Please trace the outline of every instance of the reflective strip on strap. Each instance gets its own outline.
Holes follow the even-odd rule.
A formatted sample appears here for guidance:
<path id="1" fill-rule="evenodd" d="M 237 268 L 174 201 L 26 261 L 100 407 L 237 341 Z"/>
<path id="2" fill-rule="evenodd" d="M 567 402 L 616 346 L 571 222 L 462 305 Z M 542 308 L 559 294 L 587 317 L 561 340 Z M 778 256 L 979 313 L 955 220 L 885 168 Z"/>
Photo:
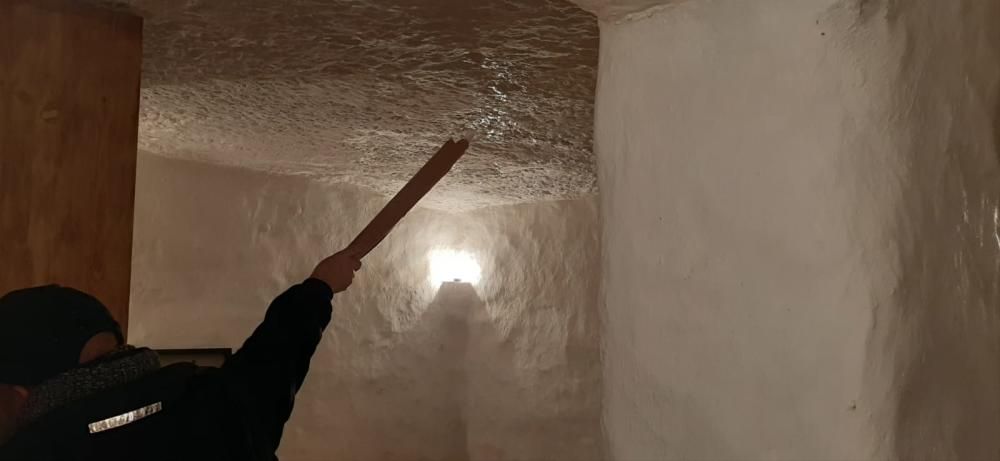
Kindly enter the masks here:
<path id="1" fill-rule="evenodd" d="M 135 422 L 162 411 L 162 402 L 158 402 L 114 417 L 91 423 L 88 425 L 90 434 L 94 434 L 113 429 L 128 425 Z"/>

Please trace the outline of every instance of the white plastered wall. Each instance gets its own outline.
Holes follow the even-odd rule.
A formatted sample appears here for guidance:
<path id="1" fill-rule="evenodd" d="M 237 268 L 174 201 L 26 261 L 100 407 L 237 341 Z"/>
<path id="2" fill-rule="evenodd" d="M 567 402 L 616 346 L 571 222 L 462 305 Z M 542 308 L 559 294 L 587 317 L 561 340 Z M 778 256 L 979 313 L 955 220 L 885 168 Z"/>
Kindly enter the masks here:
<path id="1" fill-rule="evenodd" d="M 692 0 L 602 19 L 595 139 L 601 192 L 605 326 L 605 419 L 613 458 L 622 461 L 678 459 L 996 459 L 1000 454 L 1000 290 L 996 132 L 1000 2 L 993 0 L 795 0 Z M 600 13 L 617 2 L 596 1 L 587 5 Z"/>
<path id="2" fill-rule="evenodd" d="M 334 319 L 322 342 L 286 433 L 281 454 L 288 461 L 454 459 L 601 459 L 603 445 L 600 426 L 601 376 L 597 296 L 599 251 L 596 199 L 493 208 L 457 215 L 418 209 L 368 258 L 353 287 L 334 301 Z M 386 199 L 346 186 L 326 186 L 305 179 L 140 155 L 137 186 L 130 342 L 159 348 L 238 347 L 262 318 L 268 302 L 283 289 L 307 276 L 316 262 L 346 244 L 379 209 Z M 438 246 L 474 252 L 484 271 L 475 299 L 465 311 L 435 297 L 437 291 L 427 280 L 427 253 Z"/>

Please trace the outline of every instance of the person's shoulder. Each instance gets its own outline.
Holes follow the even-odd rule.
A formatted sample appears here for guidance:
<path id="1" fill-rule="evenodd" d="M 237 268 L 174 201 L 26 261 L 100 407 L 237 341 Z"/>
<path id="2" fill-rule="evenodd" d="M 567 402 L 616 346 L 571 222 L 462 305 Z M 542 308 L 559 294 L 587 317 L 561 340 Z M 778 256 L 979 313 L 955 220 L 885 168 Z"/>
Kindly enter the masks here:
<path id="1" fill-rule="evenodd" d="M 0 461 L 55 461 L 56 459 L 50 448 L 52 445 L 32 432 L 27 431 L 19 433 L 2 445 L 0 445 Z"/>
<path id="2" fill-rule="evenodd" d="M 190 382 L 204 372 L 204 367 L 200 367 L 192 363 L 178 363 L 163 367 L 132 383 L 130 387 L 150 387 L 162 389 L 170 389 L 181 390 L 188 386 Z"/>
<path id="3" fill-rule="evenodd" d="M 148 416 L 116 429 L 119 436 L 136 442 L 143 441 L 154 445 L 156 440 L 168 439 L 168 434 L 185 434 L 202 430 L 204 419 L 197 417 L 208 412 L 217 412 L 224 403 L 219 369 L 203 367 L 188 363 L 179 363 L 160 368 L 133 382 L 79 400 L 56 410 L 22 430 L 0 447 L 0 461 L 68 461 L 76 453 L 104 450 L 99 441 L 90 440 L 91 435 L 79 429 L 88 423 L 111 414 L 117 414 L 123 409 L 136 409 L 156 406 L 156 411 Z M 52 443 L 56 439 L 61 443 Z"/>
<path id="4" fill-rule="evenodd" d="M 178 396 L 207 391 L 211 391 L 222 383 L 221 372 L 220 368 L 199 366 L 192 363 L 176 363 L 162 368 L 151 374 L 140 386 L 155 388 L 174 396 Z"/>

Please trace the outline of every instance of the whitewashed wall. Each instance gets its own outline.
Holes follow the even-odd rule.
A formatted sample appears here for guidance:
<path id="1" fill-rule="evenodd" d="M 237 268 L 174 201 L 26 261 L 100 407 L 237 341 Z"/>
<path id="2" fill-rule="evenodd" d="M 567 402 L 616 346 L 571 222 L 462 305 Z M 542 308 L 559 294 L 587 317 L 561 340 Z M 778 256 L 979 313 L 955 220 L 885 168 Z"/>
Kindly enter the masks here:
<path id="1" fill-rule="evenodd" d="M 323 341 L 285 437 L 281 458 L 288 461 L 458 459 L 492 460 L 601 459 L 601 376 L 598 310 L 599 250 L 596 200 L 581 200 L 484 209 L 459 215 L 417 209 L 367 260 L 352 289 L 334 300 L 334 320 Z M 138 169 L 130 342 L 162 348 L 237 347 L 262 318 L 268 302 L 286 287 L 305 278 L 319 259 L 346 245 L 386 200 L 348 186 L 329 186 L 302 179 L 141 155 Z M 436 290 L 427 280 L 427 253 L 434 248 L 452 248 L 475 253 L 484 270 L 475 298 L 459 323 L 435 300 Z"/>

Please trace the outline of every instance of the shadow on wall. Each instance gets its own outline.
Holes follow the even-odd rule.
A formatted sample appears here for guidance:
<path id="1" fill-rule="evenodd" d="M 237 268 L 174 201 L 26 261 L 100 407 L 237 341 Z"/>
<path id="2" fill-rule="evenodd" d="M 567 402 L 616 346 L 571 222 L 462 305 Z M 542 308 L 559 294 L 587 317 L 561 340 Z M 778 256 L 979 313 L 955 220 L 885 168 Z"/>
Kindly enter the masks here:
<path id="1" fill-rule="evenodd" d="M 375 460 L 435 460 L 504 459 L 503 452 L 494 447 L 474 456 L 470 453 L 467 412 L 469 399 L 475 399 L 476 388 L 470 385 L 471 374 L 486 366 L 492 374 L 512 376 L 514 372 L 512 351 L 506 350 L 474 288 L 468 283 L 444 283 L 436 296 L 415 326 L 404 334 L 383 360 L 399 379 L 372 380 L 354 391 L 339 396 L 335 407 L 360 408 L 351 436 L 356 448 L 352 454 Z"/>

